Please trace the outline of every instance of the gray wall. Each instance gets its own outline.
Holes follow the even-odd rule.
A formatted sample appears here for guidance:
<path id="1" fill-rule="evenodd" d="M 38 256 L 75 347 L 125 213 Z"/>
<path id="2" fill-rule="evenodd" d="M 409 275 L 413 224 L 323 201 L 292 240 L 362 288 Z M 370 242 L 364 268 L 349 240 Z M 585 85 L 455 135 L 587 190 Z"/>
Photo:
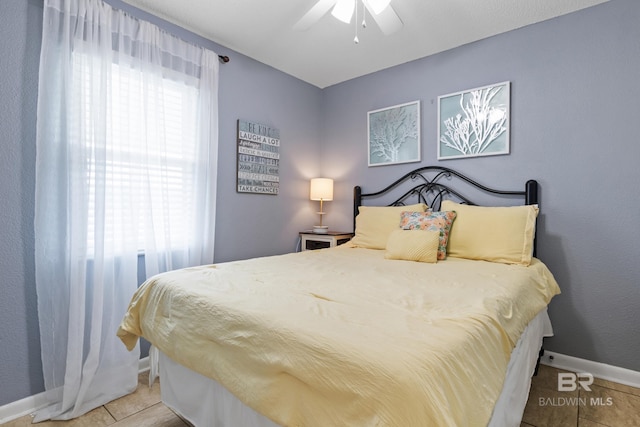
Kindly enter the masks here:
<path id="1" fill-rule="evenodd" d="M 185 39 L 231 56 L 231 62 L 220 66 L 218 198 L 215 255 L 215 262 L 290 252 L 295 249 L 298 231 L 311 227 L 314 207 L 308 200 L 308 179 L 319 174 L 319 143 L 322 94 L 320 89 L 222 47 L 129 6 L 119 0 L 110 0 L 110 4 L 156 24 Z M 0 0 L 0 301 L 0 406 L 43 391 L 34 273 L 33 215 L 35 191 L 35 129 L 39 56 L 42 20 L 42 0 Z M 279 196 L 236 194 L 235 189 L 236 157 L 236 119 L 244 119 L 266 124 L 280 129 L 282 142 L 280 175 L 282 182 Z"/>
<path id="2" fill-rule="evenodd" d="M 158 24 L 184 38 L 231 56 L 230 64 L 221 65 L 219 175 L 215 262 L 293 251 L 298 231 L 313 225 L 315 206 L 307 201 L 308 179 L 321 173 L 336 178 L 335 201 L 326 204 L 327 222 L 333 229 L 351 229 L 351 191 L 356 183 L 371 189 L 418 165 L 414 164 L 371 168 L 366 167 L 366 111 L 418 99 L 422 101 L 423 164 L 437 163 L 457 168 L 494 186 L 510 186 L 534 177 L 541 182 L 540 255 L 556 276 L 564 292 L 552 302 L 550 311 L 557 335 L 546 344 L 553 351 L 640 371 L 639 286 L 640 230 L 638 226 L 640 169 L 636 166 L 640 153 L 637 136 L 640 58 L 640 1 L 618 0 L 341 84 L 320 90 L 114 0 L 111 4 Z M 33 249 L 33 213 L 37 80 L 41 27 L 42 0 L 1 0 L 0 9 L 0 261 L 0 405 L 43 391 L 35 291 Z M 512 153 L 507 156 L 436 162 L 435 149 L 437 95 L 507 80 L 512 81 Z M 238 118 L 261 122 L 280 128 L 282 143 L 281 193 L 278 197 L 235 193 L 235 126 Z"/>
<path id="3" fill-rule="evenodd" d="M 564 293 L 554 299 L 549 310 L 556 336 L 547 340 L 546 347 L 552 351 L 640 371 L 640 197 L 638 189 L 640 182 L 638 123 L 640 119 L 640 3 L 636 0 L 614 0 L 604 4 L 340 84 L 324 90 L 325 116 L 322 156 L 322 173 L 340 180 L 327 220 L 334 227 L 350 229 L 351 195 L 353 185 L 360 184 L 365 190 L 377 190 L 384 183 L 418 166 L 413 164 L 368 168 L 366 159 L 367 111 L 421 99 L 422 113 L 422 164 L 438 164 L 458 169 L 492 186 L 519 188 L 529 178 L 537 179 L 541 185 L 541 212 L 538 237 L 539 257 L 551 268 Z M 436 161 L 437 96 L 503 81 L 511 81 L 511 155 L 443 161 Z"/>
<path id="4" fill-rule="evenodd" d="M 35 151 L 35 129 L 39 55 L 42 15 L 42 1 L 4 0 L 0 2 L 0 405 L 42 391 L 43 385 L 35 289 L 34 244 L 33 240 Z"/>

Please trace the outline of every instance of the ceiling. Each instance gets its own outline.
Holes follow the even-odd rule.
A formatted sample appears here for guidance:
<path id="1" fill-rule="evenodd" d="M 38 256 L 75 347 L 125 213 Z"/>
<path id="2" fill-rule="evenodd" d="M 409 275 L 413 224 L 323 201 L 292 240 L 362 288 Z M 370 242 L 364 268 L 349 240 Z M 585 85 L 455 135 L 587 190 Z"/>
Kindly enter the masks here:
<path id="1" fill-rule="evenodd" d="M 176 24 L 226 47 L 316 86 L 322 88 L 393 66 L 407 62 L 518 28 L 608 1 L 604 0 L 392 0 L 391 4 L 404 25 L 399 31 L 385 37 L 368 14 L 366 28 L 358 27 L 359 44 L 353 42 L 356 29 L 355 20 L 348 24 L 338 21 L 329 12 L 306 31 L 293 30 L 293 26 L 318 0 L 124 0 L 125 2 Z M 362 13 L 359 7 L 360 22 Z"/>

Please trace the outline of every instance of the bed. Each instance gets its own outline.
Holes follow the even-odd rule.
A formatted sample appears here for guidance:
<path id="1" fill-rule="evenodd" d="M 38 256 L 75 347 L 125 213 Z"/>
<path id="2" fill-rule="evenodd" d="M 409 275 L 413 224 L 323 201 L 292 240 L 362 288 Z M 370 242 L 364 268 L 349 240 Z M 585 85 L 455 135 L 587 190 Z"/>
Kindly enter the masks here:
<path id="1" fill-rule="evenodd" d="M 359 186 L 354 189 L 354 239 L 340 247 L 189 268 L 160 274 L 146 281 L 135 294 L 117 334 L 130 349 L 141 336 L 152 342 L 151 359 L 159 361 L 162 401 L 196 426 L 519 426 L 543 337 L 552 333 L 545 307 L 560 291 L 549 269 L 534 256 L 538 184 L 529 180 L 523 190 L 505 191 L 486 187 L 454 170 L 430 165 L 408 173 L 380 191 L 365 193 Z M 477 206 L 466 194 L 475 190 L 485 206 Z"/>

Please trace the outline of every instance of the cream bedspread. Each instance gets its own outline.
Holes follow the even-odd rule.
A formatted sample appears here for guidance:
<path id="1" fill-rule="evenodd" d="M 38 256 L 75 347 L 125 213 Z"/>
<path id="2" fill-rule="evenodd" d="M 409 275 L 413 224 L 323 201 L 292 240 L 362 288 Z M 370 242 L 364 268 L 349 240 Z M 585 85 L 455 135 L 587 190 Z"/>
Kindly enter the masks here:
<path id="1" fill-rule="evenodd" d="M 141 335 L 171 358 L 189 368 L 221 383 L 244 403 L 283 426 L 486 426 L 500 391 L 512 348 L 528 322 L 560 291 L 547 267 L 537 259 L 528 267 L 451 258 L 434 264 L 384 260 L 384 251 L 343 247 L 212 265 L 169 272 L 151 278 L 136 292 L 117 334 L 130 349 Z"/>

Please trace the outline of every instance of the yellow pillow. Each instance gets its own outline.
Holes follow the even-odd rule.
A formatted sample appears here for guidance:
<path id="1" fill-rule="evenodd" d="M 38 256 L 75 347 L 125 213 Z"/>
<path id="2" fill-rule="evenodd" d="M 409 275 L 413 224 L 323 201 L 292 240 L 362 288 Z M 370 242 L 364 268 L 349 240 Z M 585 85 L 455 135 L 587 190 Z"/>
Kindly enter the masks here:
<path id="1" fill-rule="evenodd" d="M 506 207 L 490 207 L 472 206 L 456 203 L 446 199 L 441 206 L 442 211 L 455 211 L 457 215 L 450 232 L 447 252 L 447 256 L 529 266 L 532 258 L 533 244 L 538 206 L 533 205 Z"/>
<path id="2" fill-rule="evenodd" d="M 390 233 L 386 247 L 385 259 L 415 261 L 429 263 L 436 263 L 438 258 L 438 249 L 440 238 L 440 232 L 432 230 L 406 230 L 398 229 Z"/>
<path id="3" fill-rule="evenodd" d="M 359 213 L 356 218 L 356 222 L 355 237 L 349 242 L 358 247 L 373 249 L 385 249 L 389 235 L 393 231 L 399 228 L 401 212 L 405 211 L 424 212 L 427 208 L 426 204 L 421 203 L 416 205 L 402 206 L 382 207 L 360 206 Z"/>

